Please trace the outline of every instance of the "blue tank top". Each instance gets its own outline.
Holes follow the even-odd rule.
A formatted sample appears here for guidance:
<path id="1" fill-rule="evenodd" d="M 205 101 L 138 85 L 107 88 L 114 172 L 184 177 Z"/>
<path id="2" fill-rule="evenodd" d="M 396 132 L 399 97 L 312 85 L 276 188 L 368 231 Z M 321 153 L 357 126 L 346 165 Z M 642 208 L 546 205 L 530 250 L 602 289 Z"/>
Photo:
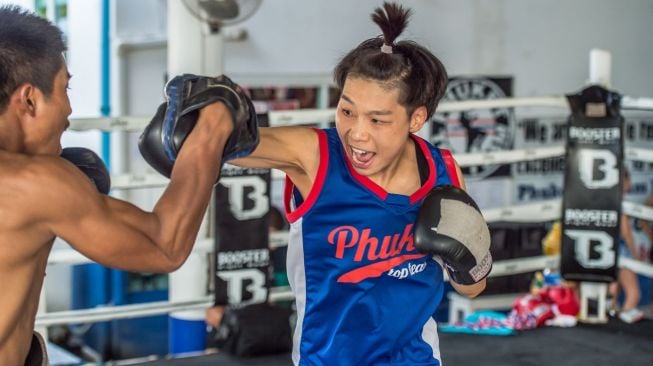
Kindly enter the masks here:
<path id="1" fill-rule="evenodd" d="M 289 281 L 296 299 L 297 321 L 294 337 L 293 360 L 296 365 L 440 365 L 437 326 L 434 315 L 443 295 L 443 271 L 441 265 L 429 256 L 418 253 L 413 244 L 413 227 L 418 209 L 425 195 L 436 185 L 458 184 L 452 157 L 448 151 L 438 149 L 419 137 L 412 136 L 428 166 L 428 175 L 422 187 L 409 196 L 388 193 L 367 178 L 355 172 L 348 160 L 336 129 L 317 130 L 320 148 L 320 163 L 315 182 L 306 198 L 301 199 L 290 178 L 286 180 L 284 202 L 290 226 L 287 264 Z"/>

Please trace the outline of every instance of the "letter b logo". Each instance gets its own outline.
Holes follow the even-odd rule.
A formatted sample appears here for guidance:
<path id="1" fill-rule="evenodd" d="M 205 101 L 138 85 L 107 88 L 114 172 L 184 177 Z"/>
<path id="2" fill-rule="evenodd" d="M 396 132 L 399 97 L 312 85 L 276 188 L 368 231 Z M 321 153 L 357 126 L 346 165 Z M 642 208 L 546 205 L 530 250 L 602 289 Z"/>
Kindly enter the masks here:
<path id="1" fill-rule="evenodd" d="M 613 238 L 606 233 L 601 231 L 581 230 L 567 230 L 566 235 L 574 240 L 575 252 L 576 261 L 585 268 L 595 268 L 606 269 L 614 266 L 616 261 L 616 254 L 614 250 L 614 245 Z M 592 258 L 591 252 L 597 253 L 598 257 Z"/>
<path id="2" fill-rule="evenodd" d="M 606 189 L 616 186 L 619 182 L 619 172 L 617 164 L 617 159 L 614 153 L 608 150 L 584 149 L 579 149 L 578 154 L 578 163 L 581 180 L 586 187 L 590 189 Z M 595 163 L 598 163 L 597 170 L 603 174 L 594 175 Z"/>
<path id="3" fill-rule="evenodd" d="M 269 200 L 266 194 L 267 186 L 265 181 L 257 176 L 243 176 L 239 177 L 227 177 L 221 178 L 220 183 L 228 188 L 230 207 L 234 217 L 241 221 L 263 217 L 267 213 L 269 205 Z M 251 207 L 247 207 L 246 203 L 251 203 Z"/>

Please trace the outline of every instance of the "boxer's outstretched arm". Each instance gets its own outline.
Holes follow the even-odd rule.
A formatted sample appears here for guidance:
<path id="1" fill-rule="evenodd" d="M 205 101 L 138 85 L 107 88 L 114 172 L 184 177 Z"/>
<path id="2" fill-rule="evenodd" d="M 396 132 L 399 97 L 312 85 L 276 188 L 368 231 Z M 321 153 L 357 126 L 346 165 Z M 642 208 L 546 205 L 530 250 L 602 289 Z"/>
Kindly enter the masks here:
<path id="1" fill-rule="evenodd" d="M 26 180 L 25 194 L 20 196 L 30 207 L 33 224 L 65 240 L 84 255 L 97 262 L 112 267 L 134 271 L 168 272 L 177 268 L 185 261 L 191 250 L 209 201 L 213 186 L 217 179 L 224 145 L 233 127 L 229 111 L 219 102 L 202 110 L 200 119 L 178 155 L 169 184 L 152 212 L 146 212 L 129 203 L 99 194 L 83 173 L 58 158 L 38 158 L 34 165 L 32 181 Z"/>
<path id="2" fill-rule="evenodd" d="M 486 277 L 479 282 L 471 285 L 465 285 L 459 284 L 454 281 L 450 281 L 450 283 L 455 290 L 460 294 L 469 298 L 473 298 L 481 294 L 486 287 L 487 281 Z"/>
<path id="3" fill-rule="evenodd" d="M 258 146 L 249 156 L 228 162 L 241 167 L 256 168 L 270 168 L 282 170 L 290 177 L 303 194 L 306 194 L 311 187 L 319 166 L 320 156 L 318 137 L 317 133 L 313 128 L 305 127 L 275 127 L 271 128 L 260 128 L 260 141 Z"/>

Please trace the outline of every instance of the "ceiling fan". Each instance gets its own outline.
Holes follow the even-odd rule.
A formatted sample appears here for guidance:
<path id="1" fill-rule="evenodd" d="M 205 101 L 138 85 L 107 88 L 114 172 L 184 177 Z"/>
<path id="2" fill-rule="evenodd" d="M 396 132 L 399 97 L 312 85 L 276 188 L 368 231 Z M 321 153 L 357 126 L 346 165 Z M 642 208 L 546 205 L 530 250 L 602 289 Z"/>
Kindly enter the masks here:
<path id="1" fill-rule="evenodd" d="M 182 0 L 184 5 L 192 15 L 209 26 L 212 32 L 219 32 L 222 27 L 233 25 L 240 23 L 251 17 L 261 5 L 262 0 Z"/>

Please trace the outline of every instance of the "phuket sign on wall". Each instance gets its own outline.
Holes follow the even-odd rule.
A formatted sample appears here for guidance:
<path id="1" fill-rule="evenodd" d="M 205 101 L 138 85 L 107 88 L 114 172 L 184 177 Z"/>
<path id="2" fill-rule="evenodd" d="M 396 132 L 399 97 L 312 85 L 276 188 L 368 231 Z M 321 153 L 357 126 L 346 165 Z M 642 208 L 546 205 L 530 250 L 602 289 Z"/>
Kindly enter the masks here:
<path id="1" fill-rule="evenodd" d="M 430 141 L 436 146 L 449 149 L 454 153 L 462 154 L 498 151 L 512 149 L 513 145 L 514 115 L 512 108 L 494 108 L 490 109 L 477 109 L 465 111 L 437 113 L 430 121 L 431 127 Z M 499 99 L 512 96 L 512 89 L 513 79 L 509 77 L 451 77 L 443 101 L 449 102 L 458 101 Z M 485 165 L 466 168 L 462 170 L 468 180 L 476 180 L 490 177 L 505 176 L 509 174 L 509 166 L 495 165 Z"/>
<path id="2" fill-rule="evenodd" d="M 510 108 L 494 108 L 490 109 L 477 109 L 458 112 L 436 113 L 430 122 L 430 142 L 439 147 L 451 150 L 453 154 L 486 153 L 512 149 L 515 122 L 514 111 Z M 510 197 L 509 187 L 510 169 L 509 165 L 481 165 L 462 168 L 466 182 L 467 190 L 481 208 L 504 206 L 509 204 Z M 512 77 L 454 77 L 450 78 L 443 101 L 450 102 L 461 101 L 499 99 L 512 96 L 512 89 L 513 81 Z"/>

